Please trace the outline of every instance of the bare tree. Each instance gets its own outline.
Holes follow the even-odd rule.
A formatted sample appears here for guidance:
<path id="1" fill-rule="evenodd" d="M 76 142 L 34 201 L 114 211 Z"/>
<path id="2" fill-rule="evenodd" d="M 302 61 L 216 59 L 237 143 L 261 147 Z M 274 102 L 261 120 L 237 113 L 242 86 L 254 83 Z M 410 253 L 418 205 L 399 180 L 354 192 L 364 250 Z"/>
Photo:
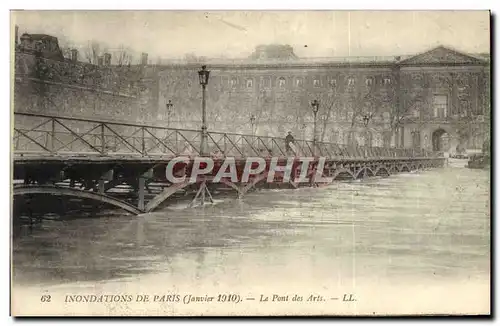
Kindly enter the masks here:
<path id="1" fill-rule="evenodd" d="M 96 64 L 98 63 L 98 59 L 100 52 L 100 44 L 96 41 L 89 41 L 87 45 L 84 49 L 84 52 L 85 60 L 92 64 Z"/>
<path id="2" fill-rule="evenodd" d="M 118 66 L 122 66 L 129 65 L 132 63 L 133 57 L 131 53 L 132 51 L 128 48 L 121 44 L 118 48 L 116 55 L 116 63 Z"/>
<path id="3" fill-rule="evenodd" d="M 320 141 L 323 142 L 325 137 L 326 133 L 327 126 L 329 121 L 332 117 L 332 111 L 337 109 L 337 107 L 339 103 L 339 97 L 337 96 L 337 92 L 335 88 L 331 88 L 327 93 L 322 96 L 321 97 L 321 101 L 322 101 L 325 112 L 322 129 L 321 134 Z"/>
<path id="4" fill-rule="evenodd" d="M 205 60 L 206 62 L 206 57 L 200 56 L 195 55 L 194 53 L 188 53 L 184 55 L 184 61 L 186 61 L 186 63 L 203 63 Z"/>

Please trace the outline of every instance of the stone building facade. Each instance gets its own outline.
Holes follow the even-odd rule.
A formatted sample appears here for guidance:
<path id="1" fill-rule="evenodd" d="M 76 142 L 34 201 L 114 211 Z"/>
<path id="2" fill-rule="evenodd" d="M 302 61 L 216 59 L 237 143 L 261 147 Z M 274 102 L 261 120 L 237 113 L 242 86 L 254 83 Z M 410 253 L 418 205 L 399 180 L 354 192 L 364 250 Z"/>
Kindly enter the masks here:
<path id="1" fill-rule="evenodd" d="M 71 51 L 71 58 L 64 58 L 55 38 L 41 34 L 23 34 L 15 45 L 14 111 L 37 113 L 50 115 L 142 123 L 188 129 L 199 129 L 201 124 L 201 90 L 197 73 L 202 64 L 206 64 L 211 73 L 207 91 L 207 114 L 208 130 L 282 137 L 290 130 L 297 139 L 313 139 L 314 118 L 310 102 L 318 99 L 320 106 L 316 121 L 318 140 L 347 144 L 382 146 L 413 147 L 440 150 L 456 149 L 457 145 L 467 148 L 480 148 L 485 139 L 489 139 L 490 121 L 490 61 L 488 56 L 470 55 L 442 46 L 414 56 L 324 58 L 302 59 L 297 57 L 290 46 L 259 46 L 249 58 L 244 60 L 217 60 L 204 58 L 195 62 L 148 65 L 147 54 L 143 54 L 141 65 L 111 65 L 110 54 L 104 53 L 97 64 L 80 62 L 77 50 Z"/>
<path id="2" fill-rule="evenodd" d="M 77 50 L 71 50 L 71 58 L 64 58 L 58 46 L 57 38 L 48 35 L 38 34 L 23 34 L 20 38 L 20 43 L 16 39 L 14 59 L 14 93 L 13 108 L 14 112 L 24 112 L 65 117 L 73 117 L 131 122 L 150 122 L 155 120 L 158 107 L 158 74 L 155 67 L 147 65 L 147 58 L 143 64 L 122 66 L 111 65 L 110 54 L 104 52 L 97 65 L 80 61 Z M 20 115 L 15 123 L 22 123 Z"/>
<path id="3" fill-rule="evenodd" d="M 319 140 L 348 144 L 355 143 L 361 145 L 415 147 L 440 150 L 454 149 L 458 144 L 470 148 L 478 148 L 489 135 L 490 99 L 490 66 L 488 57 L 462 53 L 445 47 L 439 47 L 415 56 L 333 58 L 308 60 L 290 57 L 277 59 L 255 56 L 248 60 L 226 61 L 207 60 L 203 62 L 211 72 L 207 93 L 207 117 L 209 130 L 283 137 L 288 131 L 292 131 L 296 138 L 312 139 L 314 121 L 310 101 L 316 99 L 320 101 L 320 109 L 317 118 L 317 136 Z M 198 71 L 201 64 L 173 64 L 162 67 L 159 76 L 159 120 L 172 127 L 199 128 L 201 119 L 201 88 L 198 82 Z M 169 113 L 165 104 L 169 101 L 175 105 Z M 447 146 L 442 139 L 446 135 Z"/>

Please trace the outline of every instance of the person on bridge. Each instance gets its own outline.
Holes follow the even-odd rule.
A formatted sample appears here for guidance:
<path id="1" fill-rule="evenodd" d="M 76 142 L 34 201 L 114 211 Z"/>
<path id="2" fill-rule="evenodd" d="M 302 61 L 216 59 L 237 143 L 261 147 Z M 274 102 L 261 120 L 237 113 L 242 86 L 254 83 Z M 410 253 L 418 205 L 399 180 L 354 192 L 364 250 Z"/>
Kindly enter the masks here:
<path id="1" fill-rule="evenodd" d="M 291 146 L 294 142 L 295 141 L 291 131 L 289 131 L 287 136 L 285 138 L 286 151 L 288 154 L 293 153 L 292 147 Z"/>

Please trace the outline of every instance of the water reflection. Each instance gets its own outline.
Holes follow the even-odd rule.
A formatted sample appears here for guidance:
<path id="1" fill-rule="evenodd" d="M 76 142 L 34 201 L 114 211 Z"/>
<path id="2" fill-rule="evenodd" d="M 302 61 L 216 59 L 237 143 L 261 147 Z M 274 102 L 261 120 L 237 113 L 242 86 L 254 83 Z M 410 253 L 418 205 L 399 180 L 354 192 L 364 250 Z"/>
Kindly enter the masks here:
<path id="1" fill-rule="evenodd" d="M 325 188 L 306 188 L 295 190 L 262 190 L 247 195 L 244 200 L 227 198 L 212 206 L 184 209 L 182 202 L 160 212 L 138 216 L 112 215 L 96 218 L 82 218 L 47 221 L 33 227 L 17 229 L 13 242 L 13 277 L 16 284 L 57 284 L 62 282 L 101 281 L 151 274 L 188 275 L 201 283 L 207 278 L 220 280 L 230 273 L 236 282 L 242 278 L 246 269 L 285 274 L 282 278 L 293 280 L 296 274 L 305 273 L 318 279 L 350 275 L 357 277 L 369 276 L 386 279 L 398 275 L 449 276 L 489 275 L 490 244 L 489 175 L 486 171 L 452 168 L 446 169 L 404 174 L 349 183 L 337 183 Z"/>

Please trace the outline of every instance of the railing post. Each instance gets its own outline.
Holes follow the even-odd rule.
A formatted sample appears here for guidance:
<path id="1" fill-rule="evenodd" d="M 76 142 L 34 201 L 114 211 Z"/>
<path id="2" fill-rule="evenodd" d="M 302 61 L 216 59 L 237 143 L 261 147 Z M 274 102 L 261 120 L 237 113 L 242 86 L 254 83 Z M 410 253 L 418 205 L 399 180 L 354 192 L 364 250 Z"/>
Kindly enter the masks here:
<path id="1" fill-rule="evenodd" d="M 145 142 L 145 129 L 143 126 L 141 129 L 141 136 L 142 144 L 141 148 L 142 156 L 145 156 L 146 155 L 145 151 L 146 153 Z"/>
<path id="2" fill-rule="evenodd" d="M 181 153 L 180 152 L 179 148 L 180 148 L 179 144 L 178 133 L 180 132 L 176 131 L 175 132 L 175 140 L 177 155 Z M 167 133 L 168 135 L 168 130 Z"/>
<path id="3" fill-rule="evenodd" d="M 52 118 L 51 131 L 51 150 L 54 154 L 55 152 L 55 122 L 55 118 Z"/>
<path id="4" fill-rule="evenodd" d="M 101 123 L 101 154 L 104 155 L 105 155 L 106 150 L 105 143 L 105 128 L 104 123 Z"/>
<path id="5" fill-rule="evenodd" d="M 145 206 L 145 178 L 142 176 L 140 176 L 138 182 L 138 207 L 140 210 L 144 210 Z"/>
<path id="6" fill-rule="evenodd" d="M 228 135 L 224 134 L 224 155 L 227 155 L 227 142 L 226 138 L 227 136 Z"/>
<path id="7" fill-rule="evenodd" d="M 19 145 L 20 139 L 21 138 L 19 133 L 18 131 L 18 136 L 16 140 L 15 145 L 14 150 L 19 149 Z M 47 148 L 47 143 L 48 139 L 47 134 L 45 134 L 46 143 L 45 145 Z M 15 132 L 14 130 L 14 134 L 15 136 Z"/>

